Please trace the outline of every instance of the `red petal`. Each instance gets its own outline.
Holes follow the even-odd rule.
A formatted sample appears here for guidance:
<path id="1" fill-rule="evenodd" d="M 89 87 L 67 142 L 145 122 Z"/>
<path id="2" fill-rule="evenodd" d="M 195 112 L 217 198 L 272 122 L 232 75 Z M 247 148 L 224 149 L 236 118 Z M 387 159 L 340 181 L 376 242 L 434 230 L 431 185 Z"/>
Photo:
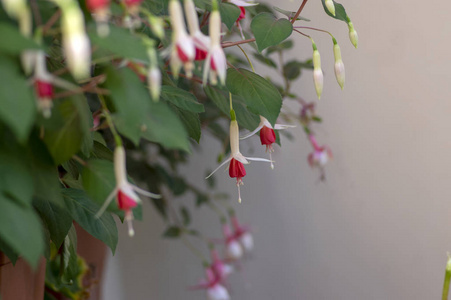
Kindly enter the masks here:
<path id="1" fill-rule="evenodd" d="M 269 145 L 273 144 L 276 140 L 276 138 L 274 130 L 265 126 L 264 125 L 260 131 L 260 136 L 261 144 L 264 145 Z"/>
<path id="2" fill-rule="evenodd" d="M 136 5 L 140 4 L 143 0 L 125 0 L 125 4 L 128 6 Z"/>
<path id="3" fill-rule="evenodd" d="M 48 82 L 37 80 L 35 82 L 35 87 L 38 97 L 43 98 L 53 98 L 54 93 L 53 92 L 53 86 Z"/>
<path id="4" fill-rule="evenodd" d="M 245 176 L 246 175 L 246 171 L 243 164 L 233 158 L 232 159 L 229 166 L 229 176 L 232 178 L 241 178 Z"/>
<path id="5" fill-rule="evenodd" d="M 176 46 L 178 55 L 180 60 L 184 63 L 188 62 L 189 60 L 188 56 L 186 55 L 179 45 Z"/>
<path id="6" fill-rule="evenodd" d="M 196 61 L 203 60 L 207 57 L 208 53 L 207 51 L 200 49 L 196 47 L 195 59 Z"/>
<path id="7" fill-rule="evenodd" d="M 119 190 L 117 195 L 118 203 L 119 208 L 126 211 L 131 209 L 137 206 L 137 202 L 133 199 L 124 193 L 120 190 Z"/>
<path id="8" fill-rule="evenodd" d="M 108 6 L 110 2 L 110 0 L 86 0 L 86 4 L 89 10 L 93 12 L 99 9 L 101 9 Z"/>
<path id="9" fill-rule="evenodd" d="M 246 12 L 244 7 L 239 6 L 239 7 L 241 11 L 240 15 L 237 19 L 236 22 L 237 22 L 245 18 L 245 16 Z"/>

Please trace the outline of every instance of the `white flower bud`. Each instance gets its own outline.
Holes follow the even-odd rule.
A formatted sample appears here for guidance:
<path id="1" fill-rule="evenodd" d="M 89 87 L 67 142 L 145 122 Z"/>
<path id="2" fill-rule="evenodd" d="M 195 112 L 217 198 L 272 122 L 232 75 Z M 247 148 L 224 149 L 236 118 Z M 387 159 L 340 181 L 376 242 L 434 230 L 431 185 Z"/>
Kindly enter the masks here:
<path id="1" fill-rule="evenodd" d="M 349 33 L 349 37 L 351 42 L 354 46 L 356 49 L 358 45 L 358 35 L 354 27 L 352 22 L 350 22 L 348 23 Z"/>
<path id="2" fill-rule="evenodd" d="M 315 49 L 313 53 L 313 64 L 314 68 L 313 75 L 315 89 L 319 100 L 320 98 L 322 93 L 323 87 L 323 79 L 324 81 L 323 73 L 321 67 L 321 62 L 320 55 L 319 51 Z"/>
<path id="3" fill-rule="evenodd" d="M 252 235 L 248 232 L 245 232 L 240 238 L 240 243 L 243 248 L 245 251 L 246 252 L 250 252 L 252 251 L 254 247 L 254 243 Z"/>
<path id="4" fill-rule="evenodd" d="M 341 52 L 340 48 L 338 44 L 334 44 L 334 50 L 335 64 L 334 66 L 335 74 L 337 81 L 341 88 L 342 89 L 344 88 L 345 78 L 345 69 L 344 64 L 341 57 Z"/>
<path id="5" fill-rule="evenodd" d="M 207 290 L 207 299 L 210 300 L 229 300 L 230 298 L 229 294 L 226 288 L 223 286 L 219 284 L 215 284 L 215 285 Z"/>
<path id="6" fill-rule="evenodd" d="M 325 0 L 325 4 L 330 13 L 334 16 L 336 15 L 335 10 L 335 6 L 332 0 Z"/>
<path id="7" fill-rule="evenodd" d="M 150 67 L 149 70 L 147 78 L 151 96 L 154 101 L 158 101 L 160 96 L 161 88 L 161 74 L 159 69 L 155 67 Z"/>

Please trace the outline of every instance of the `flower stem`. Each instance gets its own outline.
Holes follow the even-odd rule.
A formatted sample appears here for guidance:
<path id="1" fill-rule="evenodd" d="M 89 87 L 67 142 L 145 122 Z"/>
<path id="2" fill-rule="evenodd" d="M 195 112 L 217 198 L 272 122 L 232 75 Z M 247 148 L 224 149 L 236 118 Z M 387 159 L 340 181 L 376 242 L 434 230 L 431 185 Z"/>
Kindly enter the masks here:
<path id="1" fill-rule="evenodd" d="M 253 72 L 255 73 L 255 70 L 252 63 L 250 59 L 245 51 L 241 46 L 237 45 L 241 51 L 242 51 L 246 58 Z"/>
<path id="2" fill-rule="evenodd" d="M 442 296 L 442 300 L 447 300 L 448 298 L 450 284 L 451 274 L 451 257 L 449 253 L 448 254 L 448 259 L 446 267 L 444 283 Z"/>
<path id="3" fill-rule="evenodd" d="M 104 95 L 98 94 L 99 99 L 102 106 L 104 115 L 112 133 L 116 144 L 116 146 L 122 146 L 122 140 L 115 127 L 111 116 L 106 104 L 106 102 L 103 96 Z"/>
<path id="4" fill-rule="evenodd" d="M 303 0 L 303 1 L 298 10 L 292 19 L 291 21 L 292 25 L 297 19 L 301 13 L 308 0 Z"/>

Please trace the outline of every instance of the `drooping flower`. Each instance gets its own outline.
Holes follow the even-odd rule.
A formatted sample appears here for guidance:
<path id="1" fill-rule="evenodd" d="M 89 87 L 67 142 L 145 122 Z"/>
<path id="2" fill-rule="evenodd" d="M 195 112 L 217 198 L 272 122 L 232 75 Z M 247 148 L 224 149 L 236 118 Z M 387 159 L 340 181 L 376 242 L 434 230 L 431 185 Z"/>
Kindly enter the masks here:
<path id="1" fill-rule="evenodd" d="M 171 52 L 171 69 L 174 77 L 178 77 L 179 71 L 182 65 L 183 65 L 186 75 L 188 78 L 192 77 L 192 71 L 194 67 L 193 61 L 195 57 L 195 48 L 193 40 L 188 34 L 186 30 L 183 15 L 182 8 L 178 0 L 170 0 L 169 5 L 169 11 L 171 23 L 173 30 Z"/>
<path id="2" fill-rule="evenodd" d="M 236 21 L 236 25 L 238 28 L 240 32 L 242 38 L 244 39 L 244 36 L 242 28 L 239 21 L 240 21 L 245 18 L 246 12 L 245 7 L 258 5 L 258 3 L 250 2 L 249 2 L 245 0 L 231 0 L 227 1 L 237 6 L 240 10 L 240 14 L 237 19 Z"/>
<path id="3" fill-rule="evenodd" d="M 213 10 L 210 17 L 209 31 L 210 39 L 210 47 L 207 58 L 205 63 L 203 77 L 203 81 L 206 83 L 208 76 L 211 84 L 216 85 L 218 77 L 222 85 L 225 85 L 227 66 L 227 62 L 223 49 L 221 45 L 221 19 L 219 11 L 217 5 L 216 1 L 213 1 Z"/>
<path id="4" fill-rule="evenodd" d="M 313 43 L 313 50 L 314 48 L 313 55 L 313 65 L 314 69 L 313 72 L 313 76 L 315 88 L 318 98 L 319 100 L 322 94 L 324 77 L 321 67 L 321 61 L 320 54 L 316 47 L 316 43 Z"/>
<path id="5" fill-rule="evenodd" d="M 334 16 L 335 16 L 335 6 L 332 0 L 325 0 L 325 3 L 326 7 L 330 13 Z"/>
<path id="6" fill-rule="evenodd" d="M 316 167 L 317 167 L 321 168 L 325 166 L 329 160 L 330 161 L 333 157 L 332 152 L 329 147 L 325 146 L 319 146 L 315 137 L 312 133 L 309 136 L 309 140 L 314 150 L 313 152 L 308 155 L 308 162 L 311 168 Z"/>
<path id="7" fill-rule="evenodd" d="M 97 25 L 97 32 L 99 36 L 104 37 L 109 34 L 109 29 L 108 24 L 110 9 L 109 11 L 110 0 L 86 0 L 87 7 L 92 14 Z"/>
<path id="8" fill-rule="evenodd" d="M 234 216 L 233 215 L 231 219 L 234 230 L 234 234 L 235 238 L 239 241 L 244 251 L 244 252 L 248 253 L 252 251 L 254 246 L 254 243 L 253 238 L 248 228 L 245 227 L 239 224 L 238 219 Z"/>
<path id="9" fill-rule="evenodd" d="M 296 126 L 288 125 L 275 124 L 274 129 L 268 120 L 262 116 L 260 116 L 260 121 L 259 125 L 255 130 L 240 138 L 241 139 L 245 139 L 250 137 L 254 135 L 260 130 L 260 138 L 261 144 L 266 146 L 266 152 L 270 153 L 271 166 L 272 170 L 274 167 L 272 160 L 272 153 L 274 150 L 272 145 L 276 140 L 276 136 L 274 130 L 281 130 L 294 127 Z"/>
<path id="10" fill-rule="evenodd" d="M 85 26 L 83 14 L 79 6 L 77 1 L 73 0 L 68 1 L 54 0 L 61 8 L 62 14 L 61 20 L 62 36 L 64 52 L 67 62 L 68 67 L 75 79 L 79 80 L 88 78 L 90 76 L 91 58 L 91 53 L 90 42 L 85 30 Z"/>
<path id="11" fill-rule="evenodd" d="M 206 271 L 206 279 L 201 280 L 201 282 L 197 285 L 191 288 L 192 289 L 205 289 L 207 292 L 207 299 L 210 300 L 229 300 L 230 296 L 227 290 L 224 286 L 220 284 L 220 280 L 215 276 L 214 272 L 211 268 L 207 268 Z"/>
<path id="12" fill-rule="evenodd" d="M 213 249 L 211 252 L 212 262 L 210 266 L 210 268 L 213 272 L 219 282 L 223 282 L 233 271 L 233 267 L 232 266 L 227 264 L 219 258 L 217 251 Z"/>
<path id="13" fill-rule="evenodd" d="M 210 38 L 201 32 L 199 27 L 198 18 L 194 3 L 192 0 L 185 0 L 184 3 L 185 12 L 188 24 L 190 35 L 193 40 L 195 47 L 195 56 L 194 60 L 198 61 L 203 60 L 207 57 L 209 51 L 210 43 L 211 43 Z"/>
<path id="14" fill-rule="evenodd" d="M 242 178 L 246 175 L 246 171 L 243 164 L 249 164 L 249 161 L 257 161 L 272 162 L 271 160 L 260 158 L 246 157 L 241 154 L 239 150 L 239 128 L 236 120 L 235 113 L 232 109 L 231 113 L 232 119 L 230 125 L 230 139 L 231 153 L 230 157 L 223 162 L 209 175 L 205 178 L 207 179 L 211 176 L 222 167 L 226 164 L 230 162 L 229 167 L 229 176 L 232 178 L 236 178 L 237 182 L 238 192 L 238 201 L 241 202 L 240 185 L 244 185 L 243 184 Z"/>
<path id="15" fill-rule="evenodd" d="M 137 194 L 138 193 L 148 197 L 157 199 L 162 196 L 148 192 L 130 183 L 127 178 L 125 150 L 124 150 L 123 146 L 117 146 L 114 152 L 114 167 L 116 182 L 116 186 L 107 198 L 101 209 L 97 212 L 96 217 L 100 217 L 114 198 L 116 195 L 118 207 L 125 212 L 125 219 L 128 225 L 128 232 L 130 236 L 134 236 L 134 231 L 132 222 L 134 218 L 132 209 L 142 202 Z"/>
<path id="16" fill-rule="evenodd" d="M 240 242 L 230 228 L 229 224 L 224 224 L 222 230 L 223 228 L 223 233 L 226 247 L 225 248 L 225 254 L 226 258 L 232 261 L 235 261 L 240 259 L 243 255 L 243 249 L 240 243 Z"/>
<path id="17" fill-rule="evenodd" d="M 358 35 L 354 27 L 353 23 L 349 20 L 348 21 L 349 37 L 351 42 L 356 49 L 358 46 Z"/>
<path id="18" fill-rule="evenodd" d="M 334 49 L 333 47 L 335 61 L 334 68 L 335 74 L 337 81 L 341 88 L 342 89 L 344 88 L 345 78 L 345 69 L 343 61 L 341 55 L 341 51 L 339 46 L 335 39 L 334 40 Z"/>
<path id="19" fill-rule="evenodd" d="M 34 57 L 33 59 L 35 63 L 34 74 L 34 86 L 38 101 L 37 104 L 38 110 L 42 112 L 45 118 L 49 118 L 51 115 L 51 110 L 53 105 L 53 101 L 54 93 L 52 82 L 52 76 L 47 72 L 45 58 L 45 52 L 39 51 L 34 53 Z"/>

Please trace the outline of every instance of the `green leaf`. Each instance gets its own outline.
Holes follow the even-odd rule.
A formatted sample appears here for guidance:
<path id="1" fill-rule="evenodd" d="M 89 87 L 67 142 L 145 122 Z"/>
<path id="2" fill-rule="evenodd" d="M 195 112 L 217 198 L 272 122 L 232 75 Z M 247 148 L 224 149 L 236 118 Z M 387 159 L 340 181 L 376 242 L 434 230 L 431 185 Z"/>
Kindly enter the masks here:
<path id="1" fill-rule="evenodd" d="M 18 253 L 12 249 L 9 245 L 0 238 L 0 251 L 4 254 L 9 258 L 13 265 L 15 265 L 17 260 L 19 257 Z"/>
<path id="2" fill-rule="evenodd" d="M 286 78 L 290 80 L 293 80 L 299 77 L 302 69 L 313 69 L 313 65 L 311 60 L 309 60 L 305 62 L 301 62 L 294 60 L 295 61 L 290 61 L 285 64 L 283 68 L 283 73 Z"/>
<path id="3" fill-rule="evenodd" d="M 84 137 L 84 133 L 82 130 L 83 123 L 80 115 L 81 113 L 75 103 L 78 99 L 68 99 L 58 102 L 53 110 L 53 114 L 52 118 L 58 119 L 61 121 L 59 126 L 52 126 L 45 129 L 44 140 L 54 160 L 55 164 L 60 164 L 66 161 L 79 151 Z M 79 99 L 82 101 L 87 101 L 83 99 L 84 100 Z"/>
<path id="4" fill-rule="evenodd" d="M 49 231 L 51 240 L 55 243 L 55 245 L 59 248 L 63 242 L 68 232 L 72 225 L 72 218 L 70 214 L 64 209 L 45 199 L 40 199 L 34 198 L 33 205 L 40 215 L 45 225 Z"/>
<path id="5" fill-rule="evenodd" d="M 276 64 L 273 60 L 258 53 L 253 53 L 253 56 L 259 61 L 265 64 L 266 65 L 277 69 L 277 65 Z"/>
<path id="6" fill-rule="evenodd" d="M 200 103 L 199 103 L 194 95 L 184 90 L 179 88 L 165 85 L 167 86 L 162 86 L 161 91 L 161 96 L 164 100 L 169 102 L 173 104 L 179 108 L 189 112 L 200 113 L 205 111 L 204 106 Z"/>
<path id="7" fill-rule="evenodd" d="M 197 113 L 192 112 L 181 109 L 178 108 L 171 104 L 171 108 L 175 111 L 187 130 L 189 136 L 194 139 L 197 143 L 199 143 L 201 135 L 201 126 L 199 116 Z"/>
<path id="8" fill-rule="evenodd" d="M 22 51 L 31 49 L 42 50 L 42 47 L 40 46 L 31 39 L 26 38 L 25 36 L 21 34 L 17 27 L 4 22 L 0 22 L 0 35 L 3 41 L 0 45 L 0 53 L 4 53 L 17 55 L 21 53 Z"/>
<path id="9" fill-rule="evenodd" d="M 95 26 L 89 27 L 88 34 L 93 44 L 103 51 L 103 53 L 98 54 L 94 51 L 94 55 L 102 57 L 112 53 L 120 57 L 142 60 L 143 61 L 149 61 L 146 48 L 141 39 L 135 35 L 131 34 L 130 35 L 130 31 L 124 28 L 117 27 L 110 24 L 110 33 L 105 37 L 99 37 L 96 30 Z"/>
<path id="10" fill-rule="evenodd" d="M 254 73 L 244 69 L 238 69 L 228 68 L 226 85 L 230 92 L 234 95 L 240 96 L 248 107 L 253 110 L 252 112 L 263 116 L 274 126 L 280 111 L 282 104 L 282 97 L 276 88 L 268 81 L 262 77 Z"/>
<path id="11" fill-rule="evenodd" d="M 260 52 L 268 47 L 273 46 L 278 44 L 290 36 L 292 32 L 293 28 L 292 24 L 286 19 L 276 19 L 275 16 L 269 13 L 262 13 L 253 18 L 251 25 L 251 29 L 255 37 L 258 48 Z"/>
<path id="12" fill-rule="evenodd" d="M 2 151 L 0 154 L 0 190 L 7 195 L 16 200 L 25 206 L 30 206 L 31 204 L 34 187 L 33 186 L 33 178 L 28 164 L 21 154 L 15 153 L 9 153 Z"/>
<path id="13" fill-rule="evenodd" d="M 277 52 L 287 50 L 292 48 L 294 44 L 293 43 L 291 40 L 287 40 L 277 45 L 269 47 L 267 50 L 267 55 L 269 55 L 275 52 Z"/>
<path id="14" fill-rule="evenodd" d="M 103 159 L 106 160 L 113 161 L 113 157 L 114 157 L 113 153 L 109 148 L 97 141 L 94 141 L 93 149 L 92 153 L 92 157 L 99 159 Z"/>
<path id="15" fill-rule="evenodd" d="M 74 279 L 76 279 L 79 272 L 78 260 L 77 251 L 77 234 L 74 226 L 71 224 L 70 230 L 69 230 L 67 235 L 64 240 L 63 250 L 61 254 L 63 256 L 63 260 L 64 280 L 70 284 L 71 284 Z"/>
<path id="16" fill-rule="evenodd" d="M 190 214 L 187 208 L 183 206 L 180 210 L 180 213 L 182 217 L 182 221 L 184 225 L 184 226 L 188 226 L 190 224 L 191 220 Z"/>
<path id="17" fill-rule="evenodd" d="M 166 228 L 168 229 L 164 232 L 163 237 L 168 238 L 177 238 L 181 236 L 182 232 L 182 231 L 179 227 L 175 226 L 170 226 L 172 227 Z"/>
<path id="18" fill-rule="evenodd" d="M 112 216 L 108 213 L 104 213 L 100 218 L 96 218 L 95 215 L 98 211 L 101 208 L 93 202 L 84 191 L 75 189 L 64 189 L 63 193 L 66 205 L 74 220 L 84 229 L 93 236 L 102 241 L 111 249 L 114 255 L 118 240 L 118 235 L 116 225 Z"/>
<path id="19" fill-rule="evenodd" d="M 30 264 L 34 268 L 36 268 L 44 249 L 44 239 L 41 224 L 39 218 L 33 209 L 23 207 L 1 194 L 0 195 L 0 238 L 19 254 L 23 256 Z"/>
<path id="20" fill-rule="evenodd" d="M 111 98 L 113 101 L 116 111 L 114 119 L 120 133 L 124 135 L 137 145 L 139 141 L 141 133 L 141 129 L 147 114 L 150 108 L 150 97 L 144 86 L 135 73 L 127 68 L 115 69 L 112 67 L 108 67 L 106 74 L 107 74 L 106 87 L 111 91 Z"/>
<path id="21" fill-rule="evenodd" d="M 178 149 L 190 152 L 190 146 L 187 132 L 183 124 L 176 114 L 168 107 L 166 103 L 160 101 L 156 103 L 152 102 L 150 111 L 148 113 L 144 121 L 144 129 L 141 133 L 143 138 L 160 144 L 167 149 Z"/>
<path id="22" fill-rule="evenodd" d="M 229 30 L 231 30 L 241 13 L 241 12 L 240 8 L 233 4 L 229 3 L 221 2 L 219 9 L 221 17 L 222 22 L 227 26 Z"/>
<path id="23" fill-rule="evenodd" d="M 284 14 L 286 16 L 291 20 L 295 16 L 296 12 L 290 11 L 285 10 L 275 6 L 273 6 L 274 9 L 280 13 Z M 308 19 L 304 18 L 300 16 L 298 16 L 296 20 L 311 21 Z"/>
<path id="24" fill-rule="evenodd" d="M 13 131 L 20 142 L 25 142 L 29 134 L 34 122 L 36 110 L 36 106 L 31 87 L 26 78 L 23 77 L 16 62 L 11 58 L 6 56 L 0 55 L 0 111 L 0 119 Z M 2 42 L 1 44 L 6 44 L 6 42 Z"/>
<path id="25" fill-rule="evenodd" d="M 196 199 L 196 206 L 199 207 L 203 205 L 204 204 L 209 202 L 209 198 L 205 195 L 199 194 Z M 212 178 L 211 176 L 210 178 Z"/>
<path id="26" fill-rule="evenodd" d="M 343 22 L 348 23 L 350 22 L 350 18 L 349 18 L 343 5 L 335 1 L 333 1 L 335 8 L 335 16 L 332 15 L 329 11 L 325 4 L 325 0 L 321 0 L 325 11 L 330 17 L 340 20 L 345 21 Z"/>

